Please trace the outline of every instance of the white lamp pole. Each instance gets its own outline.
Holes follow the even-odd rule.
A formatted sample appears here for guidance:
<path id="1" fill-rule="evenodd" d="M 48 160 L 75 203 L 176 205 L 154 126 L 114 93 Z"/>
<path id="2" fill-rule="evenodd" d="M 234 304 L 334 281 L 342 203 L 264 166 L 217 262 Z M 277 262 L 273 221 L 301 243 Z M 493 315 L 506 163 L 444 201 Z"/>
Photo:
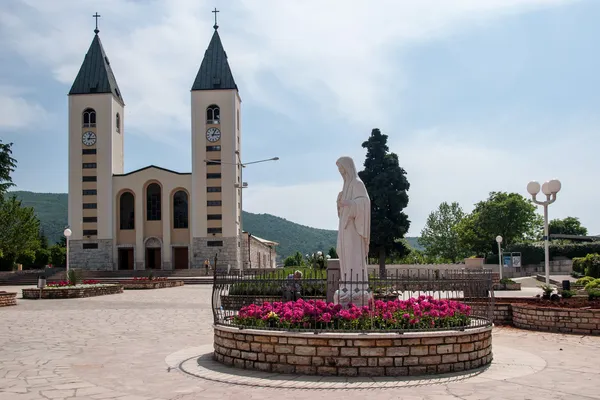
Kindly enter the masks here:
<path id="1" fill-rule="evenodd" d="M 501 281 L 503 277 L 503 272 L 502 270 L 503 266 L 502 259 L 502 255 L 501 244 L 503 240 L 502 236 L 498 235 L 496 238 L 496 241 L 498 245 L 499 266 L 499 276 Z"/>
<path id="2" fill-rule="evenodd" d="M 69 264 L 69 239 L 72 234 L 72 231 L 68 228 L 66 228 L 63 233 L 66 239 L 66 270 L 67 278 L 68 280 Z"/>
<path id="3" fill-rule="evenodd" d="M 535 181 L 531 181 L 527 186 L 527 190 L 532 197 L 532 201 L 536 204 L 544 206 L 544 231 L 545 253 L 545 275 L 546 285 L 550 284 L 549 250 L 549 241 L 548 206 L 556 201 L 556 195 L 561 189 L 561 183 L 557 178 L 544 183 L 541 187 L 541 191 L 546 196 L 546 200 L 542 201 L 538 201 L 536 197 L 540 190 L 540 184 Z"/>
<path id="4" fill-rule="evenodd" d="M 235 188 L 240 189 L 240 213 L 239 230 L 239 234 L 240 246 L 243 239 L 243 227 L 242 222 L 243 218 L 242 214 L 243 210 L 242 206 L 243 190 L 241 190 L 248 187 L 247 183 L 243 182 L 242 174 L 243 168 L 250 164 L 253 164 L 271 161 L 276 161 L 280 159 L 277 157 L 244 163 L 242 163 L 240 156 L 240 152 L 236 151 L 238 162 L 234 163 L 221 162 L 220 160 L 204 160 L 205 163 L 210 164 L 230 165 L 234 165 L 240 168 L 240 183 L 234 183 Z M 244 261 L 244 254 L 241 254 L 241 259 L 240 272 L 243 271 Z"/>

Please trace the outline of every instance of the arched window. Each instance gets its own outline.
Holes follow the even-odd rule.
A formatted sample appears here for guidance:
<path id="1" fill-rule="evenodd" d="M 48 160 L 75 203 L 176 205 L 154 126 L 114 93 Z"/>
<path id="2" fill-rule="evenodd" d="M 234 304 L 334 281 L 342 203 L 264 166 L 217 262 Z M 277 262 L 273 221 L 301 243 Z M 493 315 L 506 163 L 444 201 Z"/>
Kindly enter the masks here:
<path id="1" fill-rule="evenodd" d="M 116 115 L 116 131 L 119 132 L 120 132 L 121 123 L 120 119 L 120 115 L 118 112 Z"/>
<path id="2" fill-rule="evenodd" d="M 184 191 L 180 190 L 175 193 L 173 197 L 173 223 L 174 229 L 188 229 L 188 194 Z"/>
<path id="3" fill-rule="evenodd" d="M 120 230 L 130 230 L 135 229 L 135 203 L 133 194 L 130 192 L 124 192 L 120 197 Z"/>
<path id="4" fill-rule="evenodd" d="M 161 187 L 156 183 L 152 183 L 146 188 L 147 204 L 147 221 L 161 221 Z"/>
<path id="5" fill-rule="evenodd" d="M 208 107 L 206 111 L 206 115 L 207 123 L 210 124 L 219 124 L 220 118 L 220 110 L 219 106 L 213 104 Z"/>
<path id="6" fill-rule="evenodd" d="M 88 108 L 83 111 L 83 127 L 95 127 L 96 125 L 96 114 L 95 110 L 91 108 Z"/>

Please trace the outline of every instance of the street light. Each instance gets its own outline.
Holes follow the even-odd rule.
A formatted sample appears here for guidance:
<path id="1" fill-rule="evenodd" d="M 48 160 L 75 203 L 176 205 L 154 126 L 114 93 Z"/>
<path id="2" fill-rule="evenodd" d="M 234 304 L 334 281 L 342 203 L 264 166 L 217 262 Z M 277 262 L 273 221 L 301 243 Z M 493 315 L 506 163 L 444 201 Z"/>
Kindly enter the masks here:
<path id="1" fill-rule="evenodd" d="M 499 265 L 499 277 L 501 281 L 503 277 L 502 276 L 502 255 L 501 244 L 503 240 L 502 236 L 498 235 L 496 238 L 496 241 L 498 245 L 498 249 Z"/>
<path id="2" fill-rule="evenodd" d="M 535 204 L 544 206 L 544 231 L 545 253 L 545 275 L 546 284 L 550 285 L 549 249 L 549 238 L 548 215 L 548 206 L 556 201 L 556 195 L 561 189 L 561 183 L 557 178 L 544 183 L 541 187 L 541 191 L 546 196 L 546 200 L 542 201 L 538 201 L 536 197 L 540 190 L 540 184 L 535 181 L 531 181 L 527 186 L 527 190 L 532 197 L 532 200 Z"/>
<path id="3" fill-rule="evenodd" d="M 69 239 L 72 234 L 72 231 L 68 228 L 66 228 L 63 233 L 66 239 L 66 269 L 67 279 L 68 281 L 69 265 Z"/>
<path id="4" fill-rule="evenodd" d="M 239 161 L 235 163 L 229 163 L 218 160 L 204 160 L 205 163 L 209 164 L 230 165 L 234 165 L 240 168 L 240 183 L 234 183 L 234 187 L 237 189 L 240 189 L 240 212 L 239 231 L 239 235 L 240 245 L 243 238 L 243 227 L 242 223 L 243 217 L 243 204 L 242 197 L 243 191 L 241 190 L 248 187 L 247 182 L 243 182 L 243 176 L 242 172 L 244 168 L 248 165 L 272 161 L 278 161 L 280 157 L 273 157 L 268 159 L 264 159 L 250 162 L 243 163 L 241 160 L 240 151 L 236 150 L 235 152 Z M 243 253 L 240 268 L 240 272 L 244 268 Z"/>

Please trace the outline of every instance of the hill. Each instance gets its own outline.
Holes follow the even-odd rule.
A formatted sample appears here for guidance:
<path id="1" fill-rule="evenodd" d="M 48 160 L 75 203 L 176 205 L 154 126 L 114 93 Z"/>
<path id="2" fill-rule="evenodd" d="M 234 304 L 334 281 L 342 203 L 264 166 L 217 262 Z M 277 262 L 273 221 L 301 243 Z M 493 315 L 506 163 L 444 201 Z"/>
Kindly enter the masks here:
<path id="1" fill-rule="evenodd" d="M 268 214 L 256 214 L 243 212 L 243 228 L 252 234 L 262 238 L 276 241 L 280 243 L 276 253 L 283 258 L 297 251 L 305 254 L 320 250 L 325 251 L 336 245 L 337 231 L 314 228 L 298 224 L 279 217 Z M 22 191 L 15 191 L 8 194 L 17 196 L 24 206 L 33 207 L 41 223 L 41 227 L 51 243 L 59 241 L 67 224 L 68 196 L 64 193 L 38 193 Z M 420 249 L 416 238 L 408 236 L 407 240 L 412 247 Z"/>

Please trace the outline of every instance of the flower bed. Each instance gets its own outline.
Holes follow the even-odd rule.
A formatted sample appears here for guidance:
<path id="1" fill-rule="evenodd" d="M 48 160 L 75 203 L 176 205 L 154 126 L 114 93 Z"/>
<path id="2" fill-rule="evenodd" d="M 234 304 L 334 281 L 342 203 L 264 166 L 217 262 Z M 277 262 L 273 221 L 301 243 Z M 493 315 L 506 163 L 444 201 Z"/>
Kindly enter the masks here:
<path id="1" fill-rule="evenodd" d="M 134 278 L 131 280 L 124 280 L 119 282 L 125 290 L 136 290 L 151 289 L 166 288 L 182 286 L 184 285 L 184 282 L 180 280 L 169 280 L 166 278 Z"/>
<path id="2" fill-rule="evenodd" d="M 573 301 L 570 308 L 566 301 L 562 307 L 556 307 L 561 303 L 556 303 L 557 306 L 552 306 L 537 304 L 512 304 L 512 321 L 514 326 L 518 328 L 541 331 L 579 334 L 600 335 L 600 307 L 592 308 L 574 308 L 575 303 Z"/>
<path id="3" fill-rule="evenodd" d="M 90 297 L 122 293 L 124 288 L 119 284 L 89 284 L 67 285 L 60 286 L 59 283 L 55 286 L 51 284 L 41 290 L 41 299 L 77 298 Z M 40 299 L 40 289 L 34 288 L 29 289 L 22 289 L 23 299 Z"/>
<path id="4" fill-rule="evenodd" d="M 465 331 L 422 332 L 408 333 L 400 336 L 396 333 L 367 334 L 361 333 L 328 332 L 317 335 L 311 332 L 270 331 L 238 328 L 216 325 L 214 329 L 214 337 L 215 359 L 223 364 L 239 368 L 258 370 L 277 373 L 294 374 L 352 376 L 411 376 L 429 374 L 439 374 L 471 370 L 487 365 L 492 361 L 492 327 L 488 326 Z"/>
<path id="5" fill-rule="evenodd" d="M 469 306 L 456 301 L 448 300 L 437 300 L 429 296 L 422 296 L 405 300 L 397 300 L 385 302 L 380 300 L 373 301 L 370 306 L 357 307 L 351 304 L 348 308 L 344 308 L 340 305 L 326 302 L 300 299 L 296 301 L 267 303 L 260 305 L 252 304 L 242 307 L 237 316 L 233 318 L 232 325 L 248 328 L 268 328 L 292 330 L 308 329 L 354 331 L 384 330 L 405 331 L 410 330 L 462 328 L 470 326 L 471 321 L 470 314 L 471 310 Z"/>
<path id="6" fill-rule="evenodd" d="M 10 292 L 0 291 L 0 307 L 17 305 L 16 298 L 16 293 Z"/>

